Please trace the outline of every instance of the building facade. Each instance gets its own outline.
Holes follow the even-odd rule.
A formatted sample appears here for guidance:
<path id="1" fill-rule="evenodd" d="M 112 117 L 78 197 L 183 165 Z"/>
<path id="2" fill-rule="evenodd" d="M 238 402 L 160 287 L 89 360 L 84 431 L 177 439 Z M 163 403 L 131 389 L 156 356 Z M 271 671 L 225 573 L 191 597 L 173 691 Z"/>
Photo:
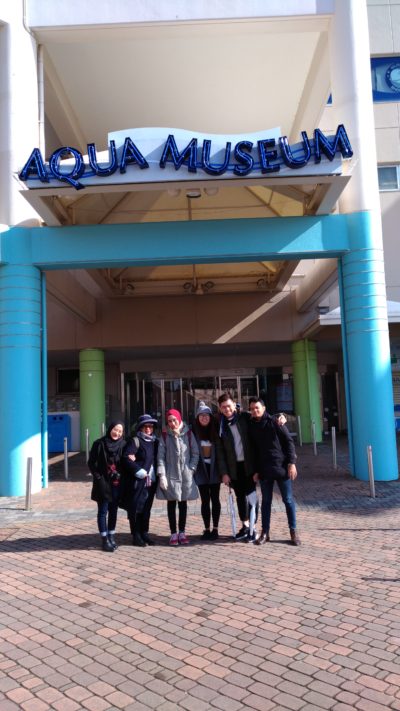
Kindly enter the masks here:
<path id="1" fill-rule="evenodd" d="M 284 410 L 300 419 L 303 441 L 319 440 L 333 426 L 348 433 L 353 475 L 368 478 L 367 445 L 372 446 L 376 479 L 398 478 L 394 403 L 400 405 L 397 369 L 400 280 L 397 268 L 397 216 L 399 205 L 400 1 L 307 0 L 279 3 L 272 0 L 217 2 L 165 1 L 157 10 L 136 0 L 94 1 L 29 0 L 3 3 L 0 12 L 0 138 L 1 307 L 0 352 L 0 496 L 23 494 L 27 458 L 33 461 L 34 491 L 47 483 L 48 438 L 54 436 L 52 421 L 70 426 L 69 445 L 76 450 L 99 436 L 107 420 L 122 416 L 128 428 L 144 410 L 162 419 L 168 406 L 180 407 L 189 420 L 200 398 L 214 406 L 219 393 L 229 389 L 245 408 L 250 396 L 261 392 L 270 410 Z"/>

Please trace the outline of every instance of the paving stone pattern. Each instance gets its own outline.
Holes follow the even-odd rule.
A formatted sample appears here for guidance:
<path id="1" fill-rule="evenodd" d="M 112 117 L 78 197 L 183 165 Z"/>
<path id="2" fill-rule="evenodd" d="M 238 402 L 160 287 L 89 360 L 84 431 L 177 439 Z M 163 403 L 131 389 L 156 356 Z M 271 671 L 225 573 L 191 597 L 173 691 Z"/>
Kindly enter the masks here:
<path id="1" fill-rule="evenodd" d="M 62 461 L 51 466 L 49 488 L 33 496 L 32 512 L 25 512 L 23 499 L 0 499 L 0 711 L 79 711 L 149 710 L 303 711 L 369 711 L 400 710 L 400 572 L 399 568 L 400 492 L 399 481 L 376 484 L 376 499 L 370 498 L 369 485 L 349 476 L 345 442 L 339 442 L 338 469 L 333 471 L 329 444 L 319 445 L 317 458 L 308 444 L 299 449 L 299 478 L 295 485 L 301 548 L 289 546 L 285 513 L 277 491 L 274 501 L 270 544 L 259 547 L 232 540 L 224 490 L 220 541 L 201 543 L 202 526 L 198 503 L 191 505 L 187 531 L 191 539 L 190 547 L 169 548 L 165 506 L 157 502 L 151 521 L 157 547 L 132 548 L 125 513 L 120 513 L 117 536 L 119 547 L 112 555 L 100 551 L 95 519 L 96 507 L 90 500 L 90 481 L 82 455 L 70 458 L 69 481 L 64 481 Z"/>

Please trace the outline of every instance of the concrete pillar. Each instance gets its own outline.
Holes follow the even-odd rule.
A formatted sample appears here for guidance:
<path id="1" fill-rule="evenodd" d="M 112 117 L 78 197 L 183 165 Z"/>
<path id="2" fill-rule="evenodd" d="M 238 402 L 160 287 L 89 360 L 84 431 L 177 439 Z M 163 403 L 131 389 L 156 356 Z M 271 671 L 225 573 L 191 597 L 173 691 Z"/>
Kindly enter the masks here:
<path id="1" fill-rule="evenodd" d="M 84 452 L 86 446 L 85 431 L 89 429 L 89 446 L 97 439 L 102 436 L 102 424 L 105 423 L 105 383 L 104 360 L 104 351 L 97 349 L 85 349 L 80 352 L 80 418 L 81 440 L 81 448 Z"/>
<path id="2" fill-rule="evenodd" d="M 296 415 L 300 416 L 303 442 L 308 443 L 312 442 L 312 428 L 311 423 L 315 421 L 316 442 L 322 441 L 322 433 L 320 403 L 319 378 L 317 362 L 316 344 L 305 339 L 292 344 L 293 383 L 294 391 L 294 402 Z"/>
<path id="3" fill-rule="evenodd" d="M 339 283 L 341 294 L 342 331 L 350 453 L 353 472 L 357 478 L 368 479 L 367 445 L 372 445 L 375 477 L 381 480 L 389 480 L 398 477 L 398 472 L 393 403 L 384 270 L 382 231 L 379 198 L 370 66 L 370 56 L 367 8 L 365 0 L 336 0 L 335 11 L 330 34 L 331 72 L 333 105 L 337 120 L 345 124 L 354 152 L 354 168 L 351 179 L 339 202 L 340 212 L 349 214 L 349 232 L 351 253 L 339 261 Z"/>
<path id="4" fill-rule="evenodd" d="M 0 266 L 0 463 L 0 496 L 24 496 L 26 489 L 27 458 L 32 457 L 33 469 L 32 492 L 40 491 L 42 482 L 41 459 L 41 286 L 40 271 L 35 267 L 23 265 Z"/>
<path id="5" fill-rule="evenodd" d="M 23 2 L 8 2 L 0 5 L 0 187 L 0 223 L 7 225 L 15 225 L 34 218 L 38 219 L 38 215 L 20 193 L 20 186 L 14 177 L 25 163 L 34 148 L 39 146 L 38 76 L 37 67 L 37 48 L 34 38 L 25 28 L 23 22 Z"/>

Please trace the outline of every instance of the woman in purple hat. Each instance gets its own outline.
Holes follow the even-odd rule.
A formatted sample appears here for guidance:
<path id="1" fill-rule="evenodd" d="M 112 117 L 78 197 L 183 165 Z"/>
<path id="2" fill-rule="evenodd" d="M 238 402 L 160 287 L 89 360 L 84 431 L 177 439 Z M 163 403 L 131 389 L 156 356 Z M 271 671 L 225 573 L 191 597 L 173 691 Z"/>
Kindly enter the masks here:
<path id="1" fill-rule="evenodd" d="M 156 545 L 149 534 L 150 515 L 156 489 L 156 465 L 158 445 L 158 440 L 154 433 L 154 427 L 159 423 L 148 414 L 144 414 L 137 419 L 136 434 L 129 439 L 123 453 L 121 463 L 122 477 L 122 487 L 121 504 L 127 511 L 132 537 L 132 544 L 140 547 Z"/>

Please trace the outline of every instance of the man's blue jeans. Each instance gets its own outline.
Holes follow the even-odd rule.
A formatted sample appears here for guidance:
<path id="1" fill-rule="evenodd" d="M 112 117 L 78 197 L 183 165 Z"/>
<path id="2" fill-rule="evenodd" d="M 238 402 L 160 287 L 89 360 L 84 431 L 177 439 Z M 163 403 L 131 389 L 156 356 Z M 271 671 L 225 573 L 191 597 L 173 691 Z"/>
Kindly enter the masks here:
<path id="1" fill-rule="evenodd" d="M 260 482 L 262 495 L 261 511 L 262 525 L 263 532 L 269 532 L 271 515 L 271 509 L 273 494 L 273 489 L 275 481 L 279 488 L 281 494 L 282 500 L 285 505 L 289 528 L 294 530 L 296 527 L 296 515 L 295 504 L 292 492 L 292 483 L 290 479 L 277 479 L 275 480 L 266 480 Z"/>

